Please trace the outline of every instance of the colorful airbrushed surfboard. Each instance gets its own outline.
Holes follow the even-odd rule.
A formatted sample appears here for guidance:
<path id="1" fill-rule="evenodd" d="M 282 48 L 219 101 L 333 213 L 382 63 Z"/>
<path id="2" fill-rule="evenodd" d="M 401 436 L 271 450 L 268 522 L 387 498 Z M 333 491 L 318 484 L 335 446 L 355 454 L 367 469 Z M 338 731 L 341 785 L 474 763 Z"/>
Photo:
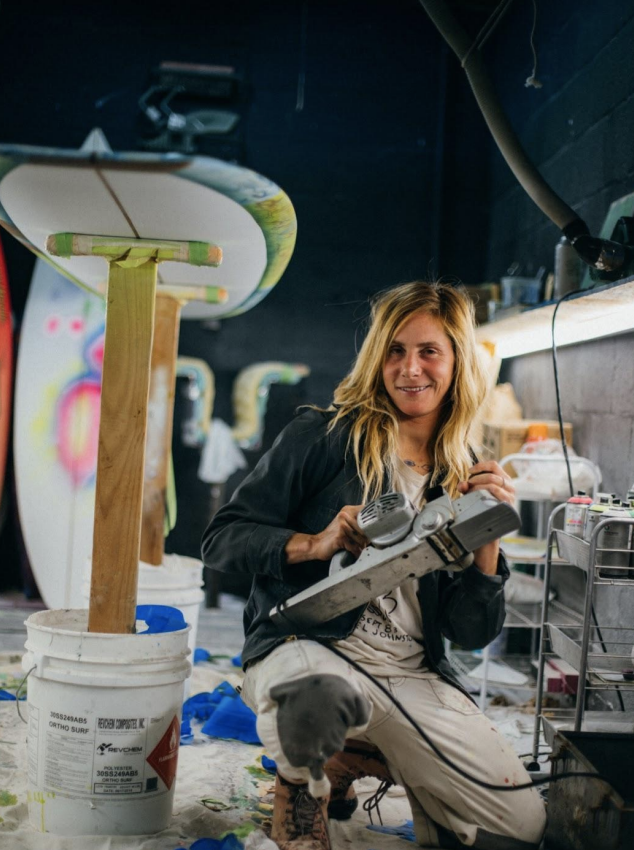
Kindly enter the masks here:
<path id="1" fill-rule="evenodd" d="M 0 245 L 0 505 L 1 505 L 5 476 L 11 415 L 13 358 L 12 347 L 13 343 L 12 334 L 12 324 L 8 278 L 1 242 Z M 0 525 L 2 521 L 2 513 L 0 509 Z"/>
<path id="2" fill-rule="evenodd" d="M 184 316 L 225 318 L 249 310 L 269 292 L 283 272 L 293 251 L 297 222 L 289 199 L 274 183 L 246 169 L 204 157 L 76 151 L 0 146 L 0 224 L 43 259 L 36 266 L 24 323 L 18 363 L 16 410 L 16 466 L 19 508 L 27 550 L 45 603 L 52 608 L 83 607 L 82 581 L 91 550 L 97 441 L 100 359 L 103 353 L 104 290 L 107 270 L 104 260 L 88 257 L 60 258 L 47 255 L 46 239 L 51 233 L 70 232 L 109 236 L 213 242 L 223 249 L 223 263 L 218 269 L 161 263 L 158 290 L 167 289 L 188 301 Z M 228 292 L 226 303 L 214 303 L 219 287 Z"/>
<path id="3" fill-rule="evenodd" d="M 105 307 L 103 299 L 77 287 L 46 262 L 37 260 L 23 319 L 17 360 L 13 443 L 18 507 L 25 544 L 42 598 L 50 608 L 85 607 L 82 584 L 92 545 Z"/>

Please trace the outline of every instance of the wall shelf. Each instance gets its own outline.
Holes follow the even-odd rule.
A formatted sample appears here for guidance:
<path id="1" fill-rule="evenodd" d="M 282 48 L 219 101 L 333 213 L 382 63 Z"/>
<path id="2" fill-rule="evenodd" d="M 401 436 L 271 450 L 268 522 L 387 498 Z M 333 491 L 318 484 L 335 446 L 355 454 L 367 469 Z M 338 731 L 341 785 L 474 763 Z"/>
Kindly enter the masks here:
<path id="1" fill-rule="evenodd" d="M 621 281 L 599 285 L 594 289 L 580 293 L 563 302 L 557 313 L 556 326 L 556 342 L 559 347 L 634 330 L 634 278 L 630 277 Z M 549 349 L 552 343 L 551 334 L 551 324 L 556 302 L 552 301 L 505 318 L 481 325 L 475 330 L 478 342 L 494 343 L 496 354 L 503 359 Z"/>

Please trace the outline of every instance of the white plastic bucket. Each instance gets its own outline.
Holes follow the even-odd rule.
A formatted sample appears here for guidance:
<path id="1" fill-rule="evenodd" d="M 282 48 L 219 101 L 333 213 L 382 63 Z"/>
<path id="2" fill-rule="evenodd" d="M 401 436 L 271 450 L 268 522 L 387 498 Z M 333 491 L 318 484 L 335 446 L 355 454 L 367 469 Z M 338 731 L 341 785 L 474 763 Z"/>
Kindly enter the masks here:
<path id="1" fill-rule="evenodd" d="M 139 565 L 137 604 L 153 604 L 168 605 L 180 609 L 186 622 L 190 625 L 189 644 L 192 656 L 197 645 L 197 630 L 201 603 L 204 599 L 204 593 L 201 589 L 203 582 L 203 566 L 200 560 L 184 556 L 169 554 L 164 556 L 163 565 L 153 566 L 141 561 Z M 86 578 L 82 589 L 87 608 L 90 595 L 90 576 L 91 564 L 89 560 Z"/>
<path id="2" fill-rule="evenodd" d="M 22 665 L 28 676 L 28 806 L 30 823 L 37 831 L 65 835 L 133 835 L 155 833 L 167 827 L 171 818 L 179 744 L 184 682 L 191 672 L 187 639 L 190 627 L 171 633 L 127 635 L 87 632 L 88 610 L 42 610 L 26 620 L 27 638 Z"/>

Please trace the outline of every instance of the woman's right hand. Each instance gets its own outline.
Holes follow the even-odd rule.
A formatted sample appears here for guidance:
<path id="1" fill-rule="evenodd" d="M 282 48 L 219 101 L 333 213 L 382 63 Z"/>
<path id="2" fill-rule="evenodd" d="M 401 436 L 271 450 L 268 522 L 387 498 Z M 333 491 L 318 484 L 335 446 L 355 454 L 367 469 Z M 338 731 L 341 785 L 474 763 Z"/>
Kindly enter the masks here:
<path id="1" fill-rule="evenodd" d="M 329 561 L 336 552 L 344 548 L 357 558 L 369 542 L 359 529 L 356 520 L 357 516 L 364 505 L 344 506 L 326 528 L 318 534 L 312 535 L 298 533 L 291 536 L 287 542 L 285 549 L 287 564 L 294 564 L 312 560 Z"/>

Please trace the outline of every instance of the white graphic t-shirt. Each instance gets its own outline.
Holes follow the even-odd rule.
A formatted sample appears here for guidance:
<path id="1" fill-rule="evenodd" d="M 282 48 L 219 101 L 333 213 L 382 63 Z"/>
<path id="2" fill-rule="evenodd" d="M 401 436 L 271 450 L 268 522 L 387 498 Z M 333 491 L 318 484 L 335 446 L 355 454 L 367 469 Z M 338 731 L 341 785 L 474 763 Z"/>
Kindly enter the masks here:
<path id="1" fill-rule="evenodd" d="M 409 676 L 424 678 L 437 676 L 425 666 L 421 611 L 416 595 L 419 579 L 409 579 L 401 586 L 369 603 L 351 636 L 336 643 L 340 649 L 375 675 L 393 676 L 401 670 Z M 423 502 L 423 496 L 430 475 L 421 476 L 399 459 L 396 463 L 394 489 L 402 493 L 419 509 Z"/>

